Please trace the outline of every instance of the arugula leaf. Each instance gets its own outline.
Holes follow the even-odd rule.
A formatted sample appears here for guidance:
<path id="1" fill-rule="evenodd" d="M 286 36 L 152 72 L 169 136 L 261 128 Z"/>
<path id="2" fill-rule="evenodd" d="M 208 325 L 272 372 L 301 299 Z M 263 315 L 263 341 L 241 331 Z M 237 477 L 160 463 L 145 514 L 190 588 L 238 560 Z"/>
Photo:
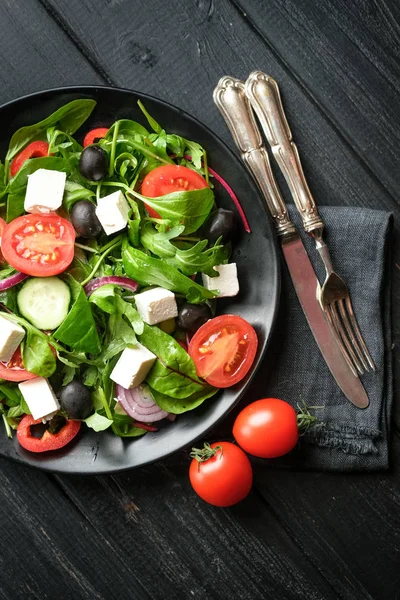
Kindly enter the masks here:
<path id="1" fill-rule="evenodd" d="M 166 195 L 154 198 L 149 198 L 144 196 L 133 190 L 129 193 L 141 200 L 156 211 L 164 219 L 169 219 L 184 224 L 185 228 L 185 234 L 189 234 L 198 230 L 205 221 L 213 208 L 214 202 L 214 195 L 210 187 L 205 188 L 171 193 Z"/>
<path id="2" fill-rule="evenodd" d="M 65 279 L 71 289 L 72 303 L 71 309 L 65 319 L 53 334 L 54 338 L 77 350 L 95 354 L 99 352 L 101 348 L 100 341 L 90 304 L 83 289 L 82 285 L 75 280 L 71 275 L 66 273 L 63 278 Z"/>
<path id="3" fill-rule="evenodd" d="M 217 245 L 207 249 L 208 241 L 203 240 L 186 249 L 180 249 L 173 245 L 170 240 L 180 235 L 182 231 L 182 227 L 176 227 L 164 232 L 157 232 L 152 223 L 147 220 L 141 228 L 141 241 L 144 247 L 161 258 L 165 259 L 167 263 L 174 267 L 186 275 L 190 275 L 200 272 L 205 273 L 211 276 L 216 276 L 217 274 L 213 267 L 225 263 L 229 257 L 229 249 L 223 245 Z"/>
<path id="4" fill-rule="evenodd" d="M 114 284 L 107 284 L 96 289 L 89 297 L 89 301 L 97 305 L 102 310 L 111 315 L 118 313 L 120 315 L 125 315 L 129 321 L 135 333 L 140 334 L 143 332 L 143 321 L 135 307 L 121 298 L 119 289 Z"/>
<path id="5" fill-rule="evenodd" d="M 91 200 L 95 198 L 95 193 L 91 190 L 87 188 L 76 182 L 71 181 L 67 180 L 65 186 L 63 198 L 63 205 L 68 212 L 70 212 L 74 204 L 79 201 L 84 200 Z"/>
<path id="6" fill-rule="evenodd" d="M 181 273 L 174 267 L 168 264 L 163 260 L 151 257 L 137 249 L 127 246 L 122 250 L 122 256 L 124 268 L 128 276 L 144 284 L 160 286 L 166 289 L 176 292 L 184 294 L 189 302 L 195 304 L 214 297 L 219 293 L 208 290 Z"/>
<path id="7" fill-rule="evenodd" d="M 6 157 L 7 165 L 11 160 L 17 154 L 29 143 L 40 138 L 47 128 L 55 126 L 67 134 L 73 134 L 88 118 L 96 105 L 96 101 L 89 99 L 79 99 L 71 102 L 61 107 L 46 118 L 38 123 L 20 128 L 14 133 L 11 139 Z"/>
<path id="8" fill-rule="evenodd" d="M 193 394 L 185 398 L 174 398 L 152 388 L 151 389 L 151 393 L 155 402 L 161 409 L 174 414 L 180 414 L 196 408 L 206 400 L 216 394 L 220 390 L 207 385 L 201 391 L 193 393 Z"/>
<path id="9" fill-rule="evenodd" d="M 139 99 L 137 103 L 139 107 L 145 116 L 151 128 L 157 133 L 161 133 L 162 129 L 160 125 L 155 120 L 148 112 L 143 104 Z"/>
<path id="10" fill-rule="evenodd" d="M 18 387 L 16 387 L 12 384 L 7 382 L 3 382 L 5 383 L 0 384 L 0 392 L 4 395 L 7 400 L 7 405 L 11 407 L 19 406 L 21 404 L 22 396 L 21 392 L 20 392 Z"/>
<path id="11" fill-rule="evenodd" d="M 0 303 L 7 307 L 10 310 L 14 313 L 17 311 L 17 292 L 15 288 L 15 287 L 2 292 L 0 292 Z"/>

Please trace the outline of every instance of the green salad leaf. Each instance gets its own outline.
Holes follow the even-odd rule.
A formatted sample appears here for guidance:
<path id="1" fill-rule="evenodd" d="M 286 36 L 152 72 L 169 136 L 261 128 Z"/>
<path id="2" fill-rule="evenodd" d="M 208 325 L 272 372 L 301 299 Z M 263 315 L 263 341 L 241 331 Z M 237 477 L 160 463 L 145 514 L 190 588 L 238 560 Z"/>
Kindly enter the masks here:
<path id="1" fill-rule="evenodd" d="M 71 275 L 66 273 L 64 277 L 71 290 L 72 301 L 72 305 L 67 316 L 61 324 L 53 334 L 54 338 L 76 350 L 95 354 L 101 351 L 101 346 L 99 337 L 89 301 L 88 300 L 81 284 L 76 281 Z"/>
<path id="2" fill-rule="evenodd" d="M 43 138 L 47 128 L 52 127 L 56 127 L 65 133 L 70 135 L 76 132 L 79 128 L 88 118 L 96 105 L 95 101 L 91 99 L 77 99 L 61 107 L 50 115 L 45 119 L 35 124 L 22 127 L 15 132 L 11 138 L 6 158 L 6 163 L 9 163 L 26 145 L 35 140 Z"/>
<path id="3" fill-rule="evenodd" d="M 144 284 L 160 286 L 166 289 L 185 295 L 188 301 L 195 304 L 214 297 L 218 294 L 217 293 L 207 289 L 193 281 L 188 277 L 184 275 L 174 267 L 168 264 L 163 259 L 154 258 L 137 249 L 127 246 L 122 250 L 122 256 L 124 268 L 128 276 Z"/>
<path id="4" fill-rule="evenodd" d="M 184 231 L 187 235 L 196 231 L 201 227 L 209 215 L 214 205 L 214 195 L 212 191 L 208 186 L 204 188 L 179 192 L 175 192 L 155 198 L 150 198 L 143 196 L 134 190 L 130 192 L 133 196 L 144 202 L 158 213 L 162 218 L 181 223 L 185 226 Z"/>

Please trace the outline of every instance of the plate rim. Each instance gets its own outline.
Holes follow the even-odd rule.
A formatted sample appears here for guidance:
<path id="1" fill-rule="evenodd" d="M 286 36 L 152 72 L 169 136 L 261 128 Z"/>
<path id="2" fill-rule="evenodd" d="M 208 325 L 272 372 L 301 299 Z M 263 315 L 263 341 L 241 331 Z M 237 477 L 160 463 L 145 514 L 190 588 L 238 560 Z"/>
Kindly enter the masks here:
<path id="1" fill-rule="evenodd" d="M 262 192 L 239 157 L 228 145 L 225 141 L 208 126 L 179 106 L 154 95 L 128 88 L 105 85 L 91 85 L 58 86 L 35 91 L 8 101 L 0 105 L 0 114 L 8 108 L 41 96 L 47 96 L 71 93 L 94 93 L 98 90 L 103 90 L 109 92 L 121 92 L 130 95 L 135 95 L 141 99 L 148 99 L 153 102 L 163 105 L 182 115 L 186 120 L 191 121 L 208 133 L 212 138 L 216 138 L 232 161 L 245 171 L 248 176 L 252 180 L 260 198 L 263 199 Z M 208 427 L 191 440 L 190 445 L 204 437 L 222 421 L 237 405 L 245 394 L 264 360 L 276 323 L 279 309 L 281 289 L 281 265 L 279 253 L 278 239 L 274 231 L 273 225 L 264 202 L 262 202 L 265 214 L 265 218 L 272 233 L 271 238 L 273 253 L 272 262 L 274 266 L 274 287 L 272 296 L 273 306 L 270 330 L 258 352 L 257 363 L 248 376 L 244 388 L 238 393 L 234 402 Z M 40 461 L 32 462 L 25 460 L 24 456 L 17 453 L 13 455 L 7 455 L 0 453 L 0 457 L 14 462 L 20 465 L 50 473 L 68 475 L 93 475 L 91 476 L 119 473 L 147 466 L 163 460 L 187 448 L 188 444 L 186 442 L 171 450 L 166 451 L 163 455 L 155 459 L 148 459 L 136 465 L 130 465 L 113 468 L 103 468 L 92 470 L 85 469 L 73 472 L 69 469 L 57 469 Z M 127 440 L 134 442 L 134 438 Z M 61 456 L 59 461 L 63 462 Z"/>

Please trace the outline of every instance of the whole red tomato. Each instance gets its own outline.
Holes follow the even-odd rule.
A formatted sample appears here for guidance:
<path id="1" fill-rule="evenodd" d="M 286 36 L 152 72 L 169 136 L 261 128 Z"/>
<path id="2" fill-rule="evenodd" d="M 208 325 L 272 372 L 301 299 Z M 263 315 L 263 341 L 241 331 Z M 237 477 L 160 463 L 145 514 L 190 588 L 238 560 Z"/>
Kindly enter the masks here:
<path id="1" fill-rule="evenodd" d="M 204 500 L 210 504 L 220 507 L 226 507 L 236 504 L 247 496 L 251 488 L 253 477 L 251 464 L 245 453 L 237 446 L 229 442 L 217 442 L 210 445 L 205 444 L 203 450 L 193 449 L 191 456 L 198 456 L 200 461 L 193 457 L 189 470 L 189 478 L 194 491 Z"/>
<path id="2" fill-rule="evenodd" d="M 296 411 L 285 401 L 275 398 L 265 398 L 254 402 L 245 407 L 236 418 L 233 428 L 233 435 L 238 444 L 247 452 L 252 455 L 263 458 L 274 458 L 285 455 L 296 446 L 299 436 Z"/>

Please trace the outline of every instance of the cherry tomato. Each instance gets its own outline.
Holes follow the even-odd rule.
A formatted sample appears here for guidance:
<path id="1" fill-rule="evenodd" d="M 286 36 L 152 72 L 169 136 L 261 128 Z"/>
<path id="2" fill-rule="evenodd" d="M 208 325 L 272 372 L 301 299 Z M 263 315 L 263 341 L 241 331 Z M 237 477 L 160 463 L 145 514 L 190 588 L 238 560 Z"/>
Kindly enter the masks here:
<path id="1" fill-rule="evenodd" d="M 8 363 L 0 362 L 0 378 L 9 381 L 20 382 L 37 377 L 38 376 L 24 369 L 20 348 L 18 347 L 11 359 Z"/>
<path id="2" fill-rule="evenodd" d="M 253 479 L 252 468 L 249 460 L 245 453 L 237 446 L 229 442 L 219 442 L 209 445 L 205 444 L 204 450 L 193 450 L 192 454 L 203 455 L 201 463 L 194 457 L 190 465 L 189 472 L 190 482 L 195 492 L 205 501 L 215 506 L 224 507 L 233 505 L 245 498 L 251 489 Z"/>
<path id="3" fill-rule="evenodd" d="M 15 157 L 10 166 L 10 176 L 14 177 L 21 168 L 26 160 L 33 158 L 44 157 L 48 156 L 49 144 L 43 141 L 35 141 L 30 144 Z"/>
<path id="4" fill-rule="evenodd" d="M 196 172 L 188 167 L 170 164 L 158 167 L 148 173 L 145 177 L 142 183 L 141 190 L 142 195 L 152 198 L 163 196 L 173 192 L 200 189 L 208 187 L 206 180 Z M 159 214 L 149 206 L 145 205 L 147 211 L 152 218 L 160 218 Z"/>
<path id="5" fill-rule="evenodd" d="M 188 352 L 194 362 L 198 375 L 204 379 L 211 385 L 221 388 L 231 387 L 245 377 L 252 365 L 256 354 L 258 343 L 257 335 L 253 327 L 244 319 L 235 315 L 222 315 L 209 320 L 197 330 L 190 342 Z"/>
<path id="6" fill-rule="evenodd" d="M 1 249 L 1 244 L 2 234 L 4 229 L 6 225 L 6 221 L 5 223 L 4 219 L 0 218 L 0 247 Z M 3 256 L 0 249 L 0 262 L 4 261 L 3 260 Z"/>
<path id="7" fill-rule="evenodd" d="M 43 277 L 57 275 L 66 269 L 72 261 L 74 253 L 75 230 L 69 222 L 56 214 L 45 215 L 35 214 L 28 214 L 15 219 L 5 227 L 2 237 L 2 253 L 7 262 L 17 270 L 28 275 Z"/>
<path id="8" fill-rule="evenodd" d="M 285 455 L 296 446 L 299 436 L 296 411 L 285 401 L 275 398 L 265 398 L 254 402 L 245 407 L 236 418 L 233 428 L 233 435 L 238 444 L 248 453 L 261 458 L 274 458 Z"/>
<path id="9" fill-rule="evenodd" d="M 108 128 L 95 128 L 87 133 L 85 137 L 83 142 L 83 146 L 86 147 L 94 143 L 100 139 L 104 138 L 108 131 Z"/>
<path id="10" fill-rule="evenodd" d="M 79 432 L 81 425 L 81 421 L 65 420 L 65 423 L 57 433 L 52 433 L 47 429 L 41 438 L 37 438 L 32 433 L 31 426 L 43 423 L 41 419 L 34 420 L 32 415 L 25 415 L 19 424 L 17 430 L 17 438 L 22 447 L 29 451 L 37 453 L 59 449 L 63 447 L 71 441 Z"/>

